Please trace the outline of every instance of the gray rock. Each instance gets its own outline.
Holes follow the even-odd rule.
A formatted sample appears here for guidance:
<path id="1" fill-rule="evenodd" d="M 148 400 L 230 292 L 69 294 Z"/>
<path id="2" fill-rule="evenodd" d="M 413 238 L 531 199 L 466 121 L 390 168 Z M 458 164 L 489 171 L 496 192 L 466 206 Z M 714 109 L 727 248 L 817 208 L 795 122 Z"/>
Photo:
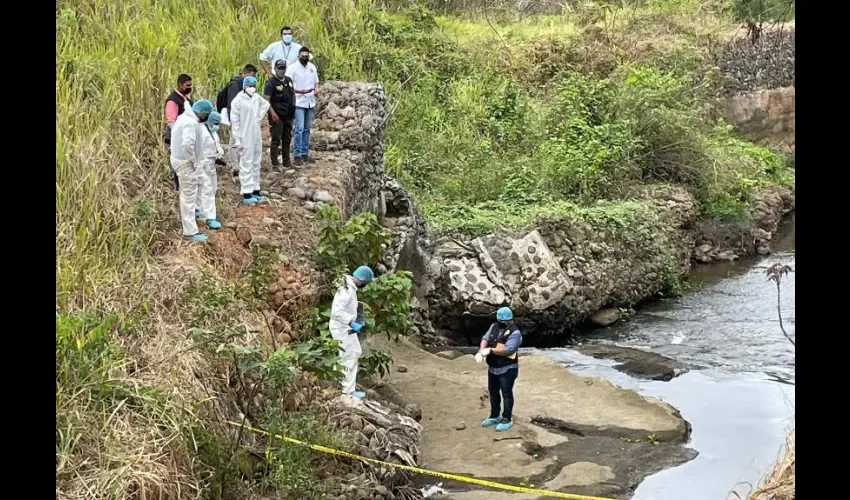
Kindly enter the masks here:
<path id="1" fill-rule="evenodd" d="M 306 198 L 306 194 L 305 190 L 299 187 L 294 187 L 287 190 L 287 194 L 291 197 L 299 199 L 304 199 Z"/>
<path id="2" fill-rule="evenodd" d="M 461 430 L 465 430 L 467 427 L 465 421 L 460 421 L 456 426 L 456 430 L 461 431 Z"/>
<path id="3" fill-rule="evenodd" d="M 398 365 L 396 368 L 399 373 L 404 373 L 408 372 L 408 367 L 405 365 Z"/>
<path id="4" fill-rule="evenodd" d="M 320 202 L 328 204 L 334 204 L 334 198 L 328 191 L 322 190 L 317 190 L 313 195 L 312 199 L 317 202 Z"/>
<path id="5" fill-rule="evenodd" d="M 598 311 L 592 315 L 590 319 L 592 323 L 603 327 L 611 325 L 615 323 L 620 319 L 621 315 L 619 310 L 615 308 L 607 308 Z"/>

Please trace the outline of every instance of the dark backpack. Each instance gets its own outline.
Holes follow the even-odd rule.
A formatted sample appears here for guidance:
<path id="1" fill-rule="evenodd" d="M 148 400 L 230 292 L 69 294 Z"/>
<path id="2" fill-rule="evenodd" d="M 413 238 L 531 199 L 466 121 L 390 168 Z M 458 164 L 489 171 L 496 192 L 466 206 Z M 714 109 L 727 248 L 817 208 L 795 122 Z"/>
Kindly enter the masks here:
<path id="1" fill-rule="evenodd" d="M 227 83 L 217 95 L 216 98 L 216 108 L 218 112 L 221 112 L 223 108 L 227 107 L 227 99 L 228 89 L 232 81 L 232 80 Z"/>

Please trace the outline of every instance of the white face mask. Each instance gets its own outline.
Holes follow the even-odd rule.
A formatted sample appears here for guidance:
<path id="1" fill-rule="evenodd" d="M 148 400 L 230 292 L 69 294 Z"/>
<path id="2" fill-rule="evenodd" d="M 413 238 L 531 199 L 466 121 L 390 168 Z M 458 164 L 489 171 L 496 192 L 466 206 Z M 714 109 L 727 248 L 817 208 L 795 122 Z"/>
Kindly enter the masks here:
<path id="1" fill-rule="evenodd" d="M 245 90 L 245 91 L 249 96 L 253 96 L 256 92 L 256 88 L 254 87 L 247 87 Z"/>

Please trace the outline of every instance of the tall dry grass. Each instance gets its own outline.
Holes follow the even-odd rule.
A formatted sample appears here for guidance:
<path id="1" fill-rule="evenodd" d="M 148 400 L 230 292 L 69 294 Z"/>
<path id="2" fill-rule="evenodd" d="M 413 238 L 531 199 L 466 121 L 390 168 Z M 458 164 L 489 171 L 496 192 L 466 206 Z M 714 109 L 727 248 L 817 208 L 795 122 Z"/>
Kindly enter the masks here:
<path id="1" fill-rule="evenodd" d="M 751 500 L 795 500 L 795 430 L 791 429 L 786 436 L 786 443 L 783 454 L 777 461 L 769 472 L 765 476 L 757 489 L 750 494 L 746 499 Z"/>
<path id="2" fill-rule="evenodd" d="M 365 31 L 360 10 L 353 0 L 306 1 L 302 0 L 271 1 L 209 0 L 198 2 L 131 0 L 123 2 L 69 0 L 57 2 L 56 41 L 56 237 L 57 311 L 110 308 L 125 300 L 133 300 L 137 294 L 128 293 L 143 279 L 149 244 L 172 199 L 166 179 L 167 161 L 161 145 L 164 100 L 175 84 L 177 75 L 184 72 L 194 76 L 195 97 L 214 99 L 218 89 L 247 62 L 257 63 L 258 53 L 277 37 L 282 24 L 292 25 L 300 43 L 309 44 L 338 75 L 358 77 L 357 43 L 338 43 L 339 33 L 351 33 L 353 41 Z"/>
<path id="3" fill-rule="evenodd" d="M 195 248 L 172 248 L 167 261 L 152 259 L 151 244 L 176 225 L 175 196 L 168 183 L 167 158 L 161 144 L 164 100 L 183 71 L 193 76 L 196 98 L 214 99 L 219 88 L 247 62 L 257 63 L 258 52 L 277 38 L 281 25 L 292 25 L 299 42 L 310 45 L 337 76 L 359 77 L 356 38 L 364 33 L 361 5 L 351 0 L 255 0 L 155 1 L 59 0 L 56 9 L 56 342 L 56 499 L 198 498 L 213 472 L 203 467 L 196 460 L 204 446 L 199 431 L 206 425 L 198 401 L 218 399 L 208 392 L 205 361 L 187 341 L 178 305 L 189 279 L 205 261 Z M 352 33 L 351 40 L 339 42 L 340 33 Z M 245 323 L 258 320 L 246 312 Z"/>

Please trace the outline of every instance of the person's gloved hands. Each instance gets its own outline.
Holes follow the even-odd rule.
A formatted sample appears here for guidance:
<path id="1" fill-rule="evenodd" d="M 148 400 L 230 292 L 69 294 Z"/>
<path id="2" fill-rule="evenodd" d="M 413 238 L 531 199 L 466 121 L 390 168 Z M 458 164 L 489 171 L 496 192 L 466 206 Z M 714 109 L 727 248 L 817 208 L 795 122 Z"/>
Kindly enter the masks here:
<path id="1" fill-rule="evenodd" d="M 216 158 L 215 161 L 215 165 L 221 166 L 223 167 L 227 165 L 224 160 L 220 158 Z"/>
<path id="2" fill-rule="evenodd" d="M 353 332 L 357 333 L 361 331 L 363 326 L 359 323 L 355 322 L 351 322 L 350 326 Z"/>
<path id="3" fill-rule="evenodd" d="M 479 352 L 475 354 L 475 359 L 477 363 L 479 363 L 483 362 L 486 357 L 490 354 L 491 348 L 486 348 L 479 350 Z"/>

